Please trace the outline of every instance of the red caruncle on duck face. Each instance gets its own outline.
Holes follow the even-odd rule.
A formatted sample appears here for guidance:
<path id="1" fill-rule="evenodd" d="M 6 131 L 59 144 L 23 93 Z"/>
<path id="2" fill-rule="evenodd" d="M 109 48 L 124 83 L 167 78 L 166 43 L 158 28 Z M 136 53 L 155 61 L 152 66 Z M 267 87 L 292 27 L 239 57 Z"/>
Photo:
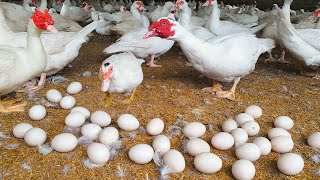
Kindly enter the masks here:
<path id="1" fill-rule="evenodd" d="M 185 1 L 183 0 L 179 0 L 175 3 L 175 7 L 178 9 L 182 8 L 183 4 L 184 6 Z"/>
<path id="2" fill-rule="evenodd" d="M 172 30 L 172 27 L 176 25 L 168 19 L 167 18 L 163 18 L 151 24 L 148 29 L 148 33 L 146 34 L 144 38 L 149 38 L 155 36 L 157 36 L 161 38 L 167 38 L 171 36 L 174 36 L 175 32 L 175 31 Z"/>
<path id="3" fill-rule="evenodd" d="M 38 29 L 51 31 L 52 32 L 56 32 L 57 30 L 53 27 L 54 21 L 52 19 L 51 15 L 49 13 L 48 9 L 46 9 L 43 11 L 36 9 L 31 18 L 33 20 L 34 24 Z"/>

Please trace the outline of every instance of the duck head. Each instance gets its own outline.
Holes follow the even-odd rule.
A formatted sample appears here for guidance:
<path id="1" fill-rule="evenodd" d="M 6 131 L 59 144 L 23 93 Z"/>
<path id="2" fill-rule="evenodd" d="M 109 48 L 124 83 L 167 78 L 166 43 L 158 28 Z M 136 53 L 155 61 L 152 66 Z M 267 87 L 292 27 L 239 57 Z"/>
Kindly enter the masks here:
<path id="1" fill-rule="evenodd" d="M 108 91 L 110 84 L 111 79 L 113 75 L 114 69 L 113 65 L 109 62 L 103 62 L 100 69 L 100 73 L 102 78 L 102 81 L 101 90 L 104 92 Z"/>
<path id="2" fill-rule="evenodd" d="M 53 26 L 54 22 L 50 14 L 49 13 L 48 9 L 43 10 L 43 11 L 36 9 L 35 10 L 35 11 L 31 17 L 35 26 L 36 27 L 40 30 L 47 30 L 51 32 L 57 32 L 56 28 Z"/>
<path id="3" fill-rule="evenodd" d="M 175 35 L 175 32 L 174 27 L 176 26 L 175 21 L 169 18 L 160 18 L 160 19 L 155 22 L 154 22 L 149 26 L 148 31 L 145 35 L 144 38 L 148 38 L 156 36 L 162 38 L 167 38 L 171 37 Z"/>
<path id="4" fill-rule="evenodd" d="M 208 0 L 201 6 L 206 7 L 212 5 L 214 0 Z"/>
<path id="5" fill-rule="evenodd" d="M 87 6 L 86 10 L 91 12 L 95 12 L 95 8 L 91 5 L 90 5 L 88 6 Z"/>
<path id="6" fill-rule="evenodd" d="M 175 10 L 179 10 L 179 11 L 183 10 L 183 9 L 188 7 L 188 3 L 184 0 L 177 0 L 174 7 L 170 10 L 172 11 Z"/>
<path id="7" fill-rule="evenodd" d="M 143 13 L 144 10 L 146 10 L 143 3 L 140 1 L 136 1 L 132 4 L 131 8 L 135 8 L 136 9 L 141 13 Z"/>
<path id="8" fill-rule="evenodd" d="M 126 12 L 127 11 L 126 7 L 122 6 L 120 8 L 121 13 L 122 12 Z"/>
<path id="9" fill-rule="evenodd" d="M 80 4 L 80 8 L 85 8 L 89 5 L 85 2 L 84 2 Z"/>

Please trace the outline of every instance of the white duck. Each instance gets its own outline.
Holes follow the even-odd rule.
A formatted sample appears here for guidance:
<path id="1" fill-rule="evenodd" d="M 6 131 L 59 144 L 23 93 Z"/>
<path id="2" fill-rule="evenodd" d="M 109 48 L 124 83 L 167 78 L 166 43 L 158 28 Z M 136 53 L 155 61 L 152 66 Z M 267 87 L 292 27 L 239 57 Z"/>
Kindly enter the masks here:
<path id="1" fill-rule="evenodd" d="M 319 50 L 320 50 L 319 40 L 320 34 L 320 30 L 318 29 L 296 29 L 295 31 L 298 36 L 307 43 L 313 47 Z M 277 24 L 275 21 L 273 24 L 268 26 L 262 33 L 262 37 L 267 38 L 271 38 L 275 40 L 279 39 L 277 28 Z M 290 24 L 294 27 L 291 23 L 290 14 L 290 6 L 293 1 L 294 0 L 285 0 L 282 9 L 284 16 Z M 282 63 L 289 63 L 289 62 L 285 60 L 285 51 L 283 50 L 280 58 L 278 61 Z M 275 60 L 272 56 L 271 52 L 269 52 L 269 59 L 266 60 L 268 61 L 275 62 L 278 60 Z M 314 13 L 315 18 L 317 18 L 318 14 Z M 316 23 L 319 25 L 320 27 L 320 22 Z M 276 5 L 274 6 L 278 8 Z"/>
<path id="2" fill-rule="evenodd" d="M 110 94 L 115 93 L 120 93 L 127 94 L 131 93 L 131 97 L 123 102 L 125 103 L 129 103 L 133 100 L 136 89 L 143 81 L 143 74 L 142 70 L 141 65 L 144 61 L 144 60 L 136 58 L 132 53 L 127 52 L 125 53 L 117 54 L 110 57 L 103 61 L 99 73 L 99 77 L 102 81 L 101 90 L 106 93 L 105 104 L 111 103 Z"/>
<path id="3" fill-rule="evenodd" d="M 170 1 L 168 1 L 168 3 L 167 1 L 163 7 L 160 6 L 150 14 L 150 18 L 153 23 L 155 21 L 162 17 L 166 17 L 170 12 L 170 10 L 174 7 L 174 3 Z"/>
<path id="4" fill-rule="evenodd" d="M 178 23 L 167 18 L 162 18 L 155 22 L 149 27 L 149 31 L 146 35 L 146 37 L 158 36 L 159 37 L 177 41 L 182 50 L 194 68 L 210 79 L 214 80 L 214 84 L 211 90 L 219 97 L 226 98 L 231 100 L 235 100 L 235 90 L 240 78 L 251 73 L 254 69 L 259 56 L 263 53 L 275 47 L 273 39 L 259 39 L 255 37 L 255 35 L 244 33 L 233 34 L 220 36 L 204 41 L 196 37 L 191 33 L 189 32 Z M 234 82 L 234 83 L 230 91 L 223 91 L 218 82 Z"/>
<path id="5" fill-rule="evenodd" d="M 194 16 L 192 16 L 192 12 L 188 5 L 188 3 L 184 0 L 178 0 L 175 4 L 175 9 L 180 11 L 180 13 L 179 22 L 183 24 L 187 23 L 194 26 L 204 26 L 206 24 L 206 20 L 200 17 Z"/>
<path id="6" fill-rule="evenodd" d="M 137 57 L 142 58 L 146 58 L 150 56 L 150 61 L 148 64 L 149 67 L 162 67 L 159 65 L 155 64 L 154 58 L 156 58 L 160 56 L 170 50 L 174 43 L 174 41 L 170 40 L 162 39 L 158 37 L 153 37 L 145 39 L 144 36 L 148 31 L 147 27 L 142 29 L 124 34 L 121 38 L 117 40 L 117 42 L 113 44 L 106 48 L 103 52 L 110 54 L 120 52 L 124 52 L 128 51 L 134 53 Z M 170 13 L 169 16 L 171 15 Z"/>
<path id="7" fill-rule="evenodd" d="M 253 6 L 252 5 L 249 9 L 249 11 L 247 15 L 246 13 L 240 14 L 232 14 L 226 13 L 227 16 L 233 21 L 237 23 L 246 25 L 250 24 L 257 23 L 259 19 L 257 14 L 256 13 L 256 8 Z"/>
<path id="8" fill-rule="evenodd" d="M 132 16 L 126 17 L 120 20 L 115 26 L 111 27 L 112 32 L 116 34 L 122 35 L 128 32 L 134 31 L 139 29 L 143 27 L 147 28 L 150 24 L 148 18 L 144 15 L 143 14 L 144 9 L 145 11 L 144 4 L 140 1 L 135 1 L 132 5 L 130 9 Z"/>
<path id="9" fill-rule="evenodd" d="M 69 63 L 77 57 L 81 46 L 88 39 L 87 35 L 95 29 L 97 25 L 95 21 L 85 27 L 79 32 L 59 32 L 54 34 L 50 33 L 42 33 L 41 40 L 44 45 L 45 50 L 47 55 L 47 65 L 44 72 L 48 75 L 52 75 L 56 73 L 65 67 Z M 10 31 L 9 27 L 4 24 L 0 24 L 0 34 L 3 34 L 0 37 L 0 45 L 8 45 L 16 47 L 26 46 L 27 44 L 26 38 L 27 34 L 26 32 L 22 32 L 16 33 Z M 0 23 L 5 18 L 0 14 Z"/>
<path id="10" fill-rule="evenodd" d="M 71 6 L 70 0 L 59 0 L 60 3 L 63 3 L 63 5 L 61 9 L 60 15 L 61 15 L 74 21 L 79 22 L 84 22 L 90 18 L 90 16 L 91 12 L 89 10 L 89 12 L 80 7 L 77 7 Z"/>
<path id="11" fill-rule="evenodd" d="M 41 42 L 40 37 L 42 30 L 48 30 L 52 32 L 56 32 L 56 29 L 52 26 L 54 23 L 52 19 L 47 10 L 41 11 L 36 9 L 34 13 L 29 22 L 27 36 L 26 38 L 27 42 L 27 46 L 24 48 L 20 48 L 9 46 L 0 46 L 0 95 L 5 95 L 18 89 L 24 84 L 31 79 L 42 73 L 46 66 L 47 62 L 46 54 L 43 46 Z M 4 112 L 23 111 L 26 104 L 14 105 L 16 101 L 12 100 L 7 102 L 1 102 L 0 107 L 0 112 Z"/>
<path id="12" fill-rule="evenodd" d="M 206 26 L 210 31 L 216 35 L 223 35 L 235 33 L 245 33 L 254 34 L 258 32 L 264 28 L 268 23 L 264 23 L 258 26 L 249 28 L 250 27 L 244 27 L 237 23 L 232 22 L 228 21 L 221 21 L 220 18 L 220 10 L 218 6 L 217 0 L 207 0 L 204 6 L 208 5 L 212 5 L 212 12 L 210 17 Z"/>
<path id="13" fill-rule="evenodd" d="M 112 13 L 116 12 L 116 11 L 113 5 L 112 4 L 108 4 L 104 1 L 102 1 L 103 5 L 103 11 L 110 13 Z"/>
<path id="14" fill-rule="evenodd" d="M 91 16 L 92 20 L 97 22 L 97 26 L 96 29 L 95 29 L 98 34 L 104 35 L 108 35 L 112 34 L 111 30 L 112 22 L 108 20 L 107 20 L 103 17 L 107 15 L 106 14 L 96 11 L 94 12 L 92 12 Z M 109 13 L 108 15 L 110 15 Z"/>
<path id="15" fill-rule="evenodd" d="M 277 30 L 279 34 L 279 39 L 281 44 L 294 55 L 300 60 L 307 66 L 314 69 L 314 68 L 318 68 L 318 72 L 316 73 L 315 78 L 319 79 L 319 75 L 320 59 L 320 51 L 310 45 L 303 40 L 298 34 L 288 19 L 287 15 L 280 9 L 278 9 L 279 13 L 279 15 L 276 19 L 277 23 Z"/>
<path id="16" fill-rule="evenodd" d="M 188 3 L 184 0 L 178 0 L 175 5 L 175 9 L 181 11 L 180 14 L 178 22 L 185 28 L 197 37 L 203 40 L 206 40 L 211 38 L 215 36 L 215 35 L 205 28 L 198 26 L 192 25 L 191 22 L 191 11 L 189 7 L 188 8 Z"/>

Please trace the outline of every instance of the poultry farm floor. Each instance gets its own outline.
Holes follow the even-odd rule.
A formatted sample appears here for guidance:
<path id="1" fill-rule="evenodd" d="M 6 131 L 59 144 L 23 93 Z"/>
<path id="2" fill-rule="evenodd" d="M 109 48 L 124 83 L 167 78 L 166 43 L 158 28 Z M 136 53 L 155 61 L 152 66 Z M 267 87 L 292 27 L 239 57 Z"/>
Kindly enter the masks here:
<path id="1" fill-rule="evenodd" d="M 166 129 L 163 134 L 170 135 L 168 127 L 175 124 L 178 119 L 189 122 L 196 121 L 209 125 L 204 138 L 208 143 L 213 135 L 221 131 L 221 124 L 228 117 L 233 117 L 244 110 L 248 106 L 254 104 L 259 105 L 263 110 L 263 115 L 257 121 L 261 128 L 259 136 L 266 136 L 269 129 L 273 127 L 273 121 L 277 115 L 287 115 L 294 119 L 295 123 L 294 128 L 290 131 L 295 144 L 293 152 L 301 154 L 305 162 L 304 170 L 297 176 L 285 176 L 277 170 L 276 162 L 280 155 L 274 152 L 254 162 L 256 169 L 255 179 L 313 179 L 320 178 L 319 151 L 308 146 L 306 140 L 309 134 L 320 130 L 320 81 L 300 74 L 299 66 L 290 64 L 264 63 L 265 54 L 261 56 L 254 72 L 240 80 L 237 90 L 237 94 L 240 100 L 235 102 L 217 98 L 213 95 L 205 93 L 201 89 L 212 85 L 211 81 L 189 66 L 179 47 L 175 45 L 171 51 L 161 57 L 157 64 L 162 64 L 163 68 L 149 68 L 143 63 L 144 80 L 137 92 L 135 100 L 129 105 L 121 104 L 122 100 L 128 98 L 123 95 L 112 95 L 113 104 L 107 107 L 102 104 L 104 95 L 100 90 L 100 82 L 96 75 L 88 76 L 80 75 L 86 71 L 97 72 L 101 63 L 106 57 L 101 51 L 116 40 L 117 36 L 100 36 L 96 34 L 81 49 L 78 57 L 69 66 L 62 70 L 59 74 L 67 78 L 70 82 L 54 83 L 46 84 L 45 88 L 39 91 L 29 100 L 25 94 L 16 94 L 24 98 L 28 103 L 26 110 L 40 101 L 44 104 L 43 98 L 48 90 L 54 88 L 65 94 L 67 86 L 73 81 L 78 81 L 83 84 L 84 90 L 74 96 L 77 101 L 76 106 L 84 106 L 92 112 L 99 110 L 104 110 L 112 116 L 112 126 L 116 126 L 116 120 L 119 115 L 126 113 L 130 113 L 137 117 L 143 127 L 153 118 L 158 117 L 164 120 Z M 154 163 L 139 165 L 130 161 L 127 154 L 131 146 L 140 143 L 151 144 L 153 137 L 145 134 L 141 129 L 131 133 L 120 131 L 122 146 L 117 155 L 102 167 L 90 169 L 84 165 L 83 160 L 87 158 L 85 145 L 79 145 L 73 152 L 65 153 L 53 152 L 47 155 L 43 155 L 38 152 L 38 148 L 27 146 L 22 139 L 13 138 L 12 128 L 19 123 L 26 122 L 45 130 L 48 138 L 45 144 L 50 144 L 52 138 L 63 131 L 65 125 L 63 120 L 70 111 L 57 108 L 47 107 L 47 116 L 42 121 L 30 121 L 27 111 L 23 113 L 0 114 L 0 129 L 6 137 L 0 138 L 0 179 L 48 179 L 148 179 L 160 179 L 160 171 Z M 198 172 L 193 165 L 193 158 L 186 153 L 182 153 L 186 160 L 186 167 L 183 173 L 177 174 L 170 174 L 170 179 L 232 179 L 231 169 L 232 163 L 236 161 L 235 152 L 233 148 L 227 151 L 221 151 L 211 148 L 211 152 L 216 154 L 223 160 L 223 168 L 215 174 L 207 175 Z M 172 147 L 181 151 L 186 140 L 181 133 L 171 138 Z M 119 171 L 119 167 L 123 170 L 124 174 Z"/>

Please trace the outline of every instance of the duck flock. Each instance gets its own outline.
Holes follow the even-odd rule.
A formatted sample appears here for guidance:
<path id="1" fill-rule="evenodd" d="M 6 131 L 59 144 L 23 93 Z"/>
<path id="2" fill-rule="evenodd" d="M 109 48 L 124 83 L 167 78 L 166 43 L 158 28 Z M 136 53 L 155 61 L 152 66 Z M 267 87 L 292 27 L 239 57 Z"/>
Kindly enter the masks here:
<path id="1" fill-rule="evenodd" d="M 146 62 L 148 68 L 161 68 L 154 60 L 166 53 L 177 43 L 192 67 L 211 80 L 213 86 L 201 89 L 215 96 L 233 101 L 237 100 L 236 89 L 241 78 L 253 72 L 260 55 L 268 52 L 268 57 L 264 62 L 292 63 L 286 59 L 285 52 L 291 53 L 302 70 L 311 69 L 314 73 L 313 78 L 320 79 L 320 5 L 316 4 L 313 12 L 291 10 L 290 6 L 293 0 L 285 0 L 281 8 L 276 4 L 269 10 L 259 10 L 255 2 L 249 5 L 232 6 L 216 0 L 208 0 L 201 2 L 179 0 L 175 2 L 168 1 L 157 3 L 153 1 L 148 2 L 125 0 L 51 0 L 23 0 L 22 5 L 16 2 L 4 2 L 0 1 L 0 96 L 7 97 L 0 100 L 0 112 L 23 112 L 26 104 L 19 99 L 10 98 L 12 92 L 31 92 L 44 88 L 47 76 L 58 79 L 62 76 L 55 76 L 78 56 L 81 46 L 93 36 L 93 31 L 102 36 L 117 35 L 121 36 L 117 41 L 104 49 L 102 53 L 108 55 L 108 59 L 102 60 L 98 75 L 101 81 L 101 91 L 106 94 L 104 104 L 112 103 L 110 95 L 114 93 L 131 94 L 131 97 L 122 103 L 128 104 L 132 102 L 136 89 L 143 81 L 143 71 L 141 65 Z M 283 129 L 290 130 L 294 124 L 288 128 L 286 123 L 292 123 L 291 119 L 285 119 L 275 134 L 282 136 L 270 144 L 269 140 L 261 137 L 254 143 L 245 143 L 247 147 L 237 148 L 237 157 L 248 161 L 237 161 L 232 168 L 233 176 L 237 179 L 253 179 L 256 170 L 251 162 L 257 160 L 264 151 L 258 149 L 258 157 L 253 157 L 256 148 L 269 149 L 281 153 L 288 153 L 293 147 L 292 136 Z M 230 132 L 236 129 L 245 129 L 247 135 L 246 142 L 250 133 L 256 135 L 259 131 L 253 132 L 259 126 L 252 117 L 257 113 L 261 116 L 261 107 L 253 106 L 249 117 L 240 117 L 238 121 L 225 122 L 225 134 L 218 134 L 212 138 L 211 143 L 216 149 L 225 150 L 231 148 L 242 132 L 235 135 Z M 204 134 L 202 125 L 196 125 L 190 132 L 197 134 L 197 128 L 201 133 L 190 138 L 189 154 L 196 156 L 194 164 L 199 171 L 205 173 L 213 173 L 219 171 L 222 165 L 219 157 L 205 152 L 209 145 L 198 138 Z M 303 170 L 303 160 L 298 154 L 289 153 L 277 164 L 281 172 L 288 175 L 296 175 Z M 139 164 L 145 164 L 154 159 L 154 150 L 150 145 L 141 144 L 133 147 L 129 152 L 130 159 Z M 172 173 L 183 172 L 185 162 L 181 153 L 171 150 L 161 154 L 163 163 L 171 168 Z M 101 147 L 99 143 L 92 143 L 88 149 L 88 156 L 93 162 L 104 164 L 109 160 L 110 153 L 105 155 L 105 146 Z M 75 137 L 63 134 L 51 146 L 58 152 L 68 152 L 75 148 L 63 149 L 61 139 L 70 140 L 69 144 L 77 144 Z M 58 97 L 61 107 L 70 105 L 70 110 L 74 105 L 75 99 L 62 101 L 60 92 L 53 91 L 46 97 L 54 102 Z M 130 126 L 135 126 L 136 118 L 126 115 L 118 124 L 121 129 L 126 130 Z M 46 116 L 42 107 L 34 107 L 31 117 Z M 319 131 L 313 138 L 310 146 L 319 147 Z M 101 130 L 100 126 L 92 125 L 86 129 L 95 129 L 96 140 Z M 160 149 L 167 143 L 165 137 L 159 137 Z M 77 92 L 82 91 L 81 83 L 71 86 Z M 280 55 L 274 55 L 272 50 L 277 47 L 282 50 Z M 297 165 L 288 171 L 289 161 L 295 161 Z M 222 83 L 234 83 L 230 89 L 223 88 Z M 81 113 L 74 119 L 83 119 L 81 126 L 87 118 Z M 206 159 L 214 165 L 209 168 L 203 163 Z M 20 128 L 31 128 L 23 123 Z M 118 131 L 109 129 L 108 136 L 113 136 L 111 131 Z M 283 147 L 281 143 L 290 143 Z M 35 135 L 41 130 L 34 130 Z M 154 127 L 160 126 L 156 121 Z"/>

